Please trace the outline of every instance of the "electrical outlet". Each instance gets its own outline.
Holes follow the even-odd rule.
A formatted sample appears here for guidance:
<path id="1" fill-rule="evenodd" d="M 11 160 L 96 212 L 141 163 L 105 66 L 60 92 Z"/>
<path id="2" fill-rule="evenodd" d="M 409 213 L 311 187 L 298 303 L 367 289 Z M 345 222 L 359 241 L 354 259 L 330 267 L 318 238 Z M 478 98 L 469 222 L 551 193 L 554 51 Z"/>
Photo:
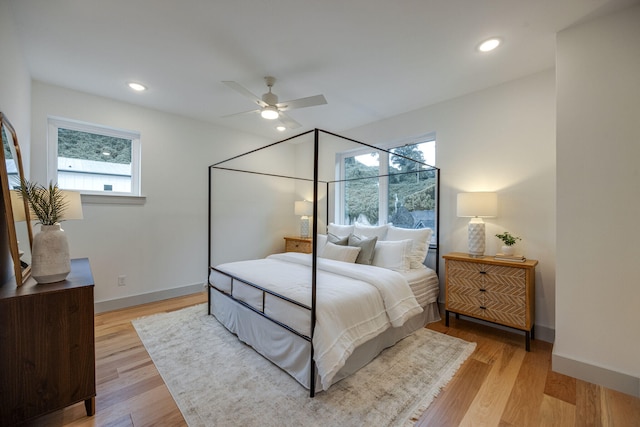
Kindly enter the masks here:
<path id="1" fill-rule="evenodd" d="M 125 286 L 126 284 L 126 277 L 125 275 L 121 275 L 119 276 L 118 277 L 118 286 Z"/>

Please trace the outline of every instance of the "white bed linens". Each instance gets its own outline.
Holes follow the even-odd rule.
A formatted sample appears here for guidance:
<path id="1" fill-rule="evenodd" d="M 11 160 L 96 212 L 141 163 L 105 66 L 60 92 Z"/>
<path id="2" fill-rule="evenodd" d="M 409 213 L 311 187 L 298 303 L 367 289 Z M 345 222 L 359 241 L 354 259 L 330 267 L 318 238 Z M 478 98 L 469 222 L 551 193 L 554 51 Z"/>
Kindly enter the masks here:
<path id="1" fill-rule="evenodd" d="M 316 326 L 314 334 L 314 356 L 323 390 L 329 389 L 333 378 L 356 347 L 392 327 L 401 326 L 406 320 L 422 311 L 406 279 L 402 274 L 382 268 L 358 264 L 353 264 L 317 258 L 317 295 Z M 309 254 L 285 253 L 272 255 L 264 259 L 229 263 L 218 266 L 219 269 L 307 305 L 311 305 L 311 258 Z M 309 334 L 309 312 L 271 296 L 267 296 L 264 303 L 265 313 L 305 334 Z M 257 308 L 263 309 L 261 292 L 235 281 L 233 296 Z M 219 274 L 214 272 L 211 280 L 217 287 L 229 291 L 229 286 Z"/>

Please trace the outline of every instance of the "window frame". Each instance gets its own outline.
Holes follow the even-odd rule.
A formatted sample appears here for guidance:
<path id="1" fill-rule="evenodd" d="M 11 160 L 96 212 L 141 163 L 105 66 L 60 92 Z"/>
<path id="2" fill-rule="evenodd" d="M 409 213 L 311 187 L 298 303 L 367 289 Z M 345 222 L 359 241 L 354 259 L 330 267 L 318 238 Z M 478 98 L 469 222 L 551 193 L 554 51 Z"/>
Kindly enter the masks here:
<path id="1" fill-rule="evenodd" d="M 436 133 L 432 132 L 425 134 L 373 147 L 360 147 L 356 149 L 344 151 L 336 154 L 336 168 L 338 185 L 335 192 L 335 219 L 342 223 L 345 216 L 345 207 L 346 183 L 345 159 L 351 157 L 368 154 L 379 149 L 378 154 L 379 162 L 378 211 L 378 225 L 383 225 L 388 223 L 388 190 L 389 179 L 380 179 L 389 174 L 389 157 L 393 149 L 409 145 L 415 145 L 433 141 L 437 145 Z M 429 166 L 437 167 L 434 164 Z"/>
<path id="2" fill-rule="evenodd" d="M 141 170 L 140 165 L 141 161 L 141 132 L 115 128 L 108 126 L 59 117 L 49 116 L 47 126 L 47 146 L 48 150 L 47 169 L 47 182 L 58 182 L 58 129 L 60 128 L 106 136 L 131 140 L 131 192 L 115 192 L 97 191 L 78 189 L 69 189 L 80 193 L 95 202 L 103 201 L 128 199 L 135 200 L 136 198 L 145 199 L 141 194 Z"/>

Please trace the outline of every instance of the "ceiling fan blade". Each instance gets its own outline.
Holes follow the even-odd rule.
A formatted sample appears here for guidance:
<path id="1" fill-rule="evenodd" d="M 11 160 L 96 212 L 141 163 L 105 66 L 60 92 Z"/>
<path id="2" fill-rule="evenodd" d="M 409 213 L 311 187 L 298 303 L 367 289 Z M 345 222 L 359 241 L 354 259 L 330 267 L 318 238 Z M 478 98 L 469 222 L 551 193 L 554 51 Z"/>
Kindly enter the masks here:
<path id="1" fill-rule="evenodd" d="M 221 118 L 227 118 L 235 116 L 245 115 L 253 113 L 256 113 L 261 111 L 260 109 L 257 109 L 253 110 L 236 113 L 230 114 L 229 115 L 221 116 Z"/>
<path id="2" fill-rule="evenodd" d="M 287 115 L 282 112 L 280 112 L 279 117 L 279 121 L 289 129 L 293 129 L 301 127 L 301 125 L 296 121 Z"/>
<path id="3" fill-rule="evenodd" d="M 234 81 L 222 81 L 222 83 L 226 85 L 241 94 L 252 100 L 253 102 L 262 107 L 266 107 L 267 105 L 261 98 L 257 96 L 241 85 Z"/>
<path id="4" fill-rule="evenodd" d="M 308 107 L 326 104 L 328 103 L 323 95 L 315 95 L 317 96 L 312 96 L 288 101 L 277 104 L 278 109 L 282 111 L 293 109 L 303 108 Z"/>

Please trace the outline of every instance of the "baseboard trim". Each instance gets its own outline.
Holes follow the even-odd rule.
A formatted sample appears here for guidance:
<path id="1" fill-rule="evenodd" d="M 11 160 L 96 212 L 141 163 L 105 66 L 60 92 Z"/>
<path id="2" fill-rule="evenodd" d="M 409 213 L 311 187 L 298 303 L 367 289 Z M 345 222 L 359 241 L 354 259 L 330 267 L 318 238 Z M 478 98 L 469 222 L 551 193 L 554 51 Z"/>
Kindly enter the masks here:
<path id="1" fill-rule="evenodd" d="M 560 355 L 554 352 L 552 355 L 552 370 L 556 372 L 611 389 L 640 398 L 640 378 L 601 367 Z"/>
<path id="2" fill-rule="evenodd" d="M 163 300 L 192 294 L 202 292 L 205 288 L 205 284 L 201 283 L 191 285 L 141 294 L 115 299 L 98 302 L 94 303 L 94 309 L 96 314 L 130 307 L 134 306 Z"/>

